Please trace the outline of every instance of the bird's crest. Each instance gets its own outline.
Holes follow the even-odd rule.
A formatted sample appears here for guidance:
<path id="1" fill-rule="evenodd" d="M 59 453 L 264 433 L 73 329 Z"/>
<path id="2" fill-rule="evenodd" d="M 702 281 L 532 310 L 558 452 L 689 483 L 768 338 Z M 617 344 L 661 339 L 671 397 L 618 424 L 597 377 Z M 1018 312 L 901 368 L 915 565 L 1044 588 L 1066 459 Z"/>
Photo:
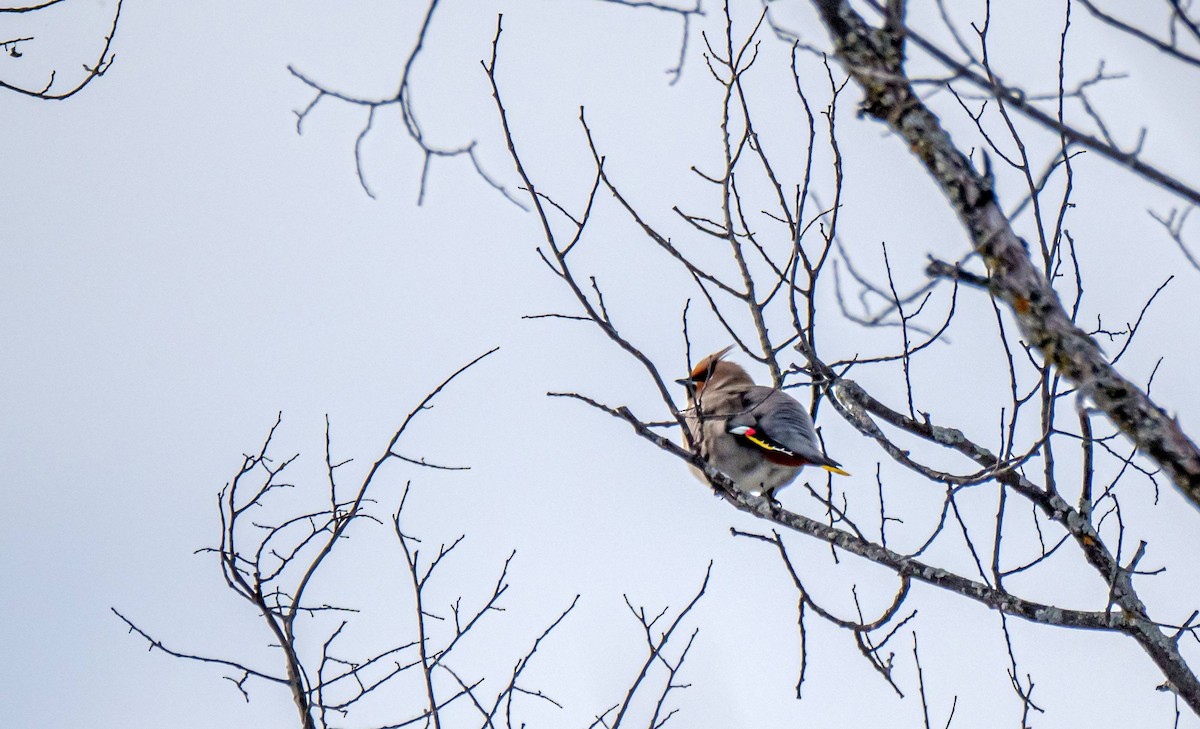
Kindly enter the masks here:
<path id="1" fill-rule="evenodd" d="M 689 379 L 695 382 L 703 382 L 707 380 L 715 368 L 716 364 L 720 360 L 733 349 L 733 344 L 723 349 L 704 358 L 697 363 L 689 375 Z"/>

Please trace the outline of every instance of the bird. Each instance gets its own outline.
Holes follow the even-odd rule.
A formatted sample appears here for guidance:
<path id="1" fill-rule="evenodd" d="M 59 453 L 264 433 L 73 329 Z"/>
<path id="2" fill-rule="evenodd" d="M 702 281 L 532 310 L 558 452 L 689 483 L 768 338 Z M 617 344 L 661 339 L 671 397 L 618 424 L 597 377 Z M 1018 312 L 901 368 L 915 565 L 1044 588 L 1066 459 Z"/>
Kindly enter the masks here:
<path id="1" fill-rule="evenodd" d="M 807 410 L 795 399 L 780 389 L 757 385 L 743 367 L 724 358 L 731 346 L 701 359 L 687 377 L 675 381 L 687 390 L 686 424 L 701 457 L 732 480 L 736 489 L 775 500 L 776 493 L 794 480 L 805 465 L 814 465 L 832 473 L 849 476 L 840 464 L 824 455 L 817 441 L 813 422 Z M 699 479 L 708 481 L 699 469 L 692 468 Z"/>

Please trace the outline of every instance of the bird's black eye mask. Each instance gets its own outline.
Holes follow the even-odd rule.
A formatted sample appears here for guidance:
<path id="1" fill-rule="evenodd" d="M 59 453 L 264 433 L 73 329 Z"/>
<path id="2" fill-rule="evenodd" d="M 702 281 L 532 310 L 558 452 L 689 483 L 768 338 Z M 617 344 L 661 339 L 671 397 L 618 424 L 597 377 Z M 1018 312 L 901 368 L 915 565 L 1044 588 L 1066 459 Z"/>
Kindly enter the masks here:
<path id="1" fill-rule="evenodd" d="M 700 390 L 709 378 L 715 368 L 715 361 L 706 366 L 702 363 L 696 366 L 692 371 L 687 378 L 677 379 L 676 383 L 685 387 L 689 394 L 694 395 Z"/>
<path id="2" fill-rule="evenodd" d="M 708 357 L 703 360 L 694 367 L 687 378 L 676 380 L 677 383 L 683 385 L 693 392 L 699 390 L 713 374 L 719 361 L 731 348 L 727 348 L 722 351 Z"/>
<path id="3" fill-rule="evenodd" d="M 715 369 L 716 362 L 714 361 L 706 366 L 698 365 L 694 368 L 689 377 L 689 382 L 696 384 L 701 384 L 706 382 L 710 377 Z"/>

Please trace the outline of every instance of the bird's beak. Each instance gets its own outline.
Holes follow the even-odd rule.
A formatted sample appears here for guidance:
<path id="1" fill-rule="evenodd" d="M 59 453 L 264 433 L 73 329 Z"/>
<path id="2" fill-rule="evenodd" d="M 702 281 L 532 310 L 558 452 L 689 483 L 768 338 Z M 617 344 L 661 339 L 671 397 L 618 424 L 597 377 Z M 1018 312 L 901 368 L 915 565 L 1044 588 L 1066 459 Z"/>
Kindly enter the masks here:
<path id="1" fill-rule="evenodd" d="M 697 395 L 698 391 L 698 384 L 689 378 L 683 378 L 675 380 L 677 384 L 681 385 L 685 388 L 687 397 L 690 403 Z"/>

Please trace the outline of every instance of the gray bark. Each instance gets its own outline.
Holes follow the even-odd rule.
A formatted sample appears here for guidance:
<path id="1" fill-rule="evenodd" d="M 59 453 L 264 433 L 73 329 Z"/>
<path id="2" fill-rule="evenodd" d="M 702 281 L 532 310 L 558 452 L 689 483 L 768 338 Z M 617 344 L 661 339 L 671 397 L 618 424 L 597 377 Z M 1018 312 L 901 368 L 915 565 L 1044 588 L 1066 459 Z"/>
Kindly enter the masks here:
<path id="1" fill-rule="evenodd" d="M 1200 509 L 1200 451 L 1172 417 L 1113 367 L 1095 340 L 1074 324 L 1048 280 L 1030 259 L 1027 245 L 1013 230 L 995 198 L 990 179 L 979 173 L 957 148 L 937 118 L 917 96 L 903 70 L 903 29 L 893 34 L 872 27 L 844 0 L 813 0 L 834 42 L 837 57 L 864 92 L 863 111 L 882 121 L 905 140 L 949 200 L 979 254 L 988 266 L 990 291 L 1011 309 L 1026 340 L 1137 445 L 1141 453 L 1161 467 L 1191 504 Z"/>

